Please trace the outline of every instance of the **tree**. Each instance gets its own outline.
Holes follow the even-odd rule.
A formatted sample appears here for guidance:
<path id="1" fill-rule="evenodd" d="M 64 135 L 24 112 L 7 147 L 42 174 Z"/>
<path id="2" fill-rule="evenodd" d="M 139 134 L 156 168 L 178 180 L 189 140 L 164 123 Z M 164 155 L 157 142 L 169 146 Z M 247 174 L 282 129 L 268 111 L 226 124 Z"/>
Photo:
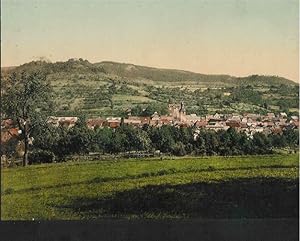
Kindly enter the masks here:
<path id="1" fill-rule="evenodd" d="M 194 143 L 195 147 L 195 150 L 196 154 L 202 155 L 206 154 L 206 144 L 204 138 L 203 139 L 202 135 L 198 135 L 197 138 Z"/>
<path id="2" fill-rule="evenodd" d="M 150 138 L 155 148 L 163 152 L 167 153 L 172 151 L 172 147 L 174 146 L 175 142 L 173 135 L 176 128 L 171 126 L 163 125 L 162 127 L 153 129 L 150 135 Z"/>
<path id="3" fill-rule="evenodd" d="M 139 129 L 133 129 L 132 136 L 131 134 L 131 139 L 129 139 L 130 144 L 133 146 L 134 150 L 142 151 L 146 151 L 150 150 L 151 146 L 151 140 L 148 135 L 147 132 Z"/>
<path id="4" fill-rule="evenodd" d="M 94 133 L 94 140 L 95 146 L 98 146 L 98 149 L 102 151 L 104 155 L 105 152 L 112 152 L 112 148 L 113 142 L 112 137 L 113 139 L 113 130 L 110 128 L 106 127 L 102 129 L 99 129 L 101 128 L 95 130 Z"/>
<path id="5" fill-rule="evenodd" d="M 288 143 L 285 143 L 291 147 L 295 147 L 299 146 L 299 134 L 298 130 L 290 129 L 286 129 L 288 130 L 284 130 L 283 135 L 284 138 L 286 138 L 286 142 Z"/>
<path id="6" fill-rule="evenodd" d="M 143 112 L 143 107 L 141 105 L 137 105 L 133 107 L 132 106 L 131 113 L 133 116 L 142 116 Z"/>
<path id="7" fill-rule="evenodd" d="M 180 141 L 176 143 L 170 148 L 172 148 L 172 152 L 173 154 L 178 156 L 182 156 L 186 155 L 185 145 L 181 142 Z"/>
<path id="8" fill-rule="evenodd" d="M 166 104 L 160 103 L 155 103 L 151 102 L 142 113 L 142 116 L 151 116 L 154 112 L 158 112 L 158 114 L 162 115 L 166 115 L 168 112 L 168 106 Z"/>
<path id="9" fill-rule="evenodd" d="M 113 80 L 111 80 L 111 85 L 109 86 L 108 87 L 109 98 L 107 99 L 109 100 L 111 109 L 115 108 L 114 107 L 113 99 L 113 95 L 115 94 L 117 89 L 116 86 L 116 82 Z"/>
<path id="10" fill-rule="evenodd" d="M 69 152 L 72 154 L 77 153 L 75 154 L 79 154 L 88 153 L 91 145 L 92 135 L 91 136 L 92 131 L 91 130 L 87 128 L 85 116 L 81 115 L 73 128 L 68 129 L 69 145 Z"/>
<path id="11" fill-rule="evenodd" d="M 218 149 L 220 145 L 219 146 L 218 134 L 216 132 L 209 130 L 207 130 L 202 132 L 199 134 L 203 137 L 206 147 L 206 154 L 211 155 L 216 155 L 214 154 L 218 153 Z"/>
<path id="12" fill-rule="evenodd" d="M 252 143 L 253 153 L 260 154 L 266 154 L 271 153 L 271 146 L 270 139 L 268 139 L 268 137 L 262 133 L 255 133 L 253 136 Z"/>
<path id="13" fill-rule="evenodd" d="M 2 109 L 6 117 L 10 118 L 16 122 L 21 132 L 21 137 L 24 144 L 23 166 L 28 165 L 28 153 L 31 134 L 34 129 L 38 126 L 46 123 L 47 115 L 52 106 L 51 97 L 51 88 L 49 82 L 46 81 L 46 76 L 41 73 L 29 73 L 24 72 L 20 73 L 14 73 L 9 76 L 9 84 L 5 90 L 3 90 L 2 103 Z"/>

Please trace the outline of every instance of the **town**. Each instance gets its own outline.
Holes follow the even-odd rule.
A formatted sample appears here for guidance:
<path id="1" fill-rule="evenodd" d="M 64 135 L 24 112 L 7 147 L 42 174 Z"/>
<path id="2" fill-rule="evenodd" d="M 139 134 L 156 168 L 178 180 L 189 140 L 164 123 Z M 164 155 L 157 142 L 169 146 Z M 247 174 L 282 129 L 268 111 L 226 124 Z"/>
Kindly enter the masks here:
<path id="1" fill-rule="evenodd" d="M 185 106 L 183 102 L 179 104 L 169 104 L 169 115 L 159 115 L 156 111 L 151 117 L 141 116 L 132 116 L 129 109 L 127 118 L 116 117 L 100 118 L 87 119 L 86 124 L 91 129 L 108 127 L 109 128 L 116 128 L 122 125 L 130 125 L 136 127 L 143 127 L 144 125 L 148 125 L 156 127 L 160 127 L 163 125 L 169 125 L 179 127 L 194 127 L 197 129 L 203 128 L 217 131 L 220 130 L 226 130 L 230 128 L 234 128 L 239 131 L 244 131 L 250 138 L 255 133 L 261 133 L 268 134 L 275 133 L 280 134 L 286 128 L 299 129 L 299 120 L 298 116 L 292 116 L 288 118 L 286 113 L 279 113 L 275 115 L 274 113 L 268 113 L 267 115 L 263 115 L 251 113 L 246 113 L 242 115 L 233 113 L 229 114 L 221 114 L 215 113 L 214 115 L 198 116 L 195 114 L 186 114 Z M 78 120 L 78 117 L 60 117 L 50 116 L 48 122 L 55 126 L 73 127 Z"/>
<path id="2" fill-rule="evenodd" d="M 128 118 L 114 117 L 86 119 L 86 124 L 89 129 L 104 128 L 116 128 L 122 125 L 130 125 L 137 128 L 142 128 L 145 124 L 154 127 L 160 127 L 164 125 L 168 125 L 178 127 L 194 127 L 195 131 L 194 136 L 197 136 L 201 129 L 214 130 L 214 131 L 227 130 L 233 128 L 240 132 L 244 132 L 248 137 L 252 138 L 255 133 L 262 133 L 267 135 L 272 134 L 282 134 L 283 130 L 288 129 L 299 129 L 299 116 L 294 116 L 288 117 L 286 113 L 277 113 L 279 114 L 270 113 L 263 115 L 251 113 L 245 113 L 242 115 L 233 113 L 229 114 L 221 114 L 215 113 L 214 115 L 198 116 L 195 114 L 186 114 L 185 106 L 183 102 L 179 104 L 169 104 L 169 115 L 160 115 L 156 112 L 149 117 L 145 116 L 132 116 L 128 109 Z M 4 119 L 1 123 L 1 144 L 5 143 L 12 138 L 16 138 L 21 132 L 12 119 Z M 72 128 L 78 122 L 79 118 L 77 117 L 62 117 L 50 116 L 47 121 L 50 124 L 56 127 Z"/>

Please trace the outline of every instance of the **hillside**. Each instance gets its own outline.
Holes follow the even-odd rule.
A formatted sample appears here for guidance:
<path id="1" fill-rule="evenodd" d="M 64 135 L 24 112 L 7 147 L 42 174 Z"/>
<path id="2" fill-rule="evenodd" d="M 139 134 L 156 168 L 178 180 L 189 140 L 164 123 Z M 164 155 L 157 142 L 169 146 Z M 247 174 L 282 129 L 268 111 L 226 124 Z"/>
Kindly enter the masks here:
<path id="1" fill-rule="evenodd" d="M 179 82 L 184 84 L 184 82 L 194 82 L 199 85 L 202 84 L 208 87 L 211 86 L 224 86 L 228 85 L 251 84 L 258 84 L 265 85 L 280 84 L 295 85 L 294 82 L 285 78 L 274 76 L 263 76 L 255 75 L 241 78 L 228 75 L 208 75 L 181 70 L 155 68 L 136 65 L 131 64 L 119 63 L 115 62 L 103 61 L 94 65 L 104 69 L 106 73 L 129 78 L 148 79 L 154 81 L 154 82 L 169 83 Z"/>
<path id="2" fill-rule="evenodd" d="M 226 75 L 207 75 L 180 70 L 164 69 L 155 68 L 122 63 L 108 62 L 92 63 L 82 59 L 71 59 L 65 62 L 50 63 L 43 61 L 35 61 L 15 67 L 1 68 L 2 88 L 4 88 L 8 82 L 7 76 L 12 72 L 31 71 L 40 71 L 46 74 L 53 87 L 58 108 L 57 115 L 76 115 L 80 112 L 84 112 L 89 116 L 98 116 L 123 115 L 126 109 L 135 107 L 144 108 L 151 103 L 163 103 L 185 101 L 187 106 L 187 111 L 199 114 L 204 114 L 217 112 L 269 112 L 284 111 L 294 113 L 298 113 L 298 86 L 295 82 L 281 77 L 252 75 L 247 77 L 237 77 Z"/>

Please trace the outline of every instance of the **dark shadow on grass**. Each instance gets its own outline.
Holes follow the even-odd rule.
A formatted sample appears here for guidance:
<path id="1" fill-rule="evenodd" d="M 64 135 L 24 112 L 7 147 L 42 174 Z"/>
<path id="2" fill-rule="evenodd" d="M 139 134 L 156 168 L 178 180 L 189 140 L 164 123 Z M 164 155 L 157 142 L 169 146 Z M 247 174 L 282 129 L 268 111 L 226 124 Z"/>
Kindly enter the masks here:
<path id="1" fill-rule="evenodd" d="M 181 174 L 193 172 L 194 173 L 204 172 L 225 171 L 251 170 L 260 169 L 270 169 L 275 168 L 273 169 L 282 168 L 298 168 L 298 165 L 269 165 L 265 166 L 249 167 L 225 168 L 216 168 L 212 166 L 209 166 L 206 168 L 199 169 L 195 168 L 189 168 L 178 170 L 174 168 L 167 169 L 163 169 L 151 172 L 144 172 L 139 174 L 133 175 L 128 175 L 117 177 L 97 177 L 93 179 L 89 180 L 69 183 L 64 183 L 52 185 L 48 185 L 36 187 L 22 189 L 18 190 L 14 190 L 11 188 L 1 191 L 1 195 L 18 194 L 29 192 L 40 191 L 47 189 L 67 187 L 75 185 L 83 185 L 96 184 L 114 181 L 134 180 L 135 179 L 150 177 L 158 177 L 166 175 L 177 174 Z"/>
<path id="2" fill-rule="evenodd" d="M 289 180 L 270 178 L 254 178 L 250 179 L 237 179 L 233 181 L 214 183 L 197 183 L 171 186 L 173 185 L 147 186 L 143 188 L 130 190 L 116 193 L 115 195 L 104 199 L 80 199 L 74 200 L 70 205 L 56 208 L 70 209 L 84 218 L 122 217 L 155 218 L 183 217 L 198 218 L 297 218 L 299 209 L 298 202 L 298 179 L 293 180 Z"/>

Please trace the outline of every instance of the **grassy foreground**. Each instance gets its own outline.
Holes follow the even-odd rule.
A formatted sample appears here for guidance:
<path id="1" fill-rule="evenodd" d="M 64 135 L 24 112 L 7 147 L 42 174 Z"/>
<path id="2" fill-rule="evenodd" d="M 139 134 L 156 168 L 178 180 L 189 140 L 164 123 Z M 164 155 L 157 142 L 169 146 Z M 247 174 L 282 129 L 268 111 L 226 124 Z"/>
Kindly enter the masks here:
<path id="1" fill-rule="evenodd" d="M 40 165 L 7 169 L 2 169 L 1 206 L 1 219 L 8 220 L 90 219 L 107 217 L 146 218 L 175 218 L 188 217 L 211 218 L 257 218 L 298 217 L 298 161 L 299 155 L 287 155 L 229 157 L 183 158 L 165 160 L 153 159 L 135 159 L 89 162 L 75 162 Z"/>

